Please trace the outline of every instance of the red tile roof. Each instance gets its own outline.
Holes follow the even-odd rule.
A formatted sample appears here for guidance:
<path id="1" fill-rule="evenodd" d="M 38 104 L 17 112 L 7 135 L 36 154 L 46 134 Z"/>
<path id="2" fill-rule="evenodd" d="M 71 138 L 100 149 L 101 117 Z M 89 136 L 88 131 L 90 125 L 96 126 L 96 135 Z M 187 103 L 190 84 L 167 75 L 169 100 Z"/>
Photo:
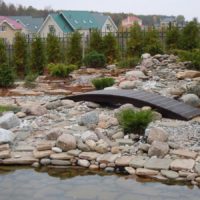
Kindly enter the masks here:
<path id="1" fill-rule="evenodd" d="M 21 24 L 10 18 L 5 16 L 0 16 L 0 24 L 4 23 L 2 22 L 7 22 L 12 28 L 16 30 L 20 30 L 24 28 L 23 27 Z"/>

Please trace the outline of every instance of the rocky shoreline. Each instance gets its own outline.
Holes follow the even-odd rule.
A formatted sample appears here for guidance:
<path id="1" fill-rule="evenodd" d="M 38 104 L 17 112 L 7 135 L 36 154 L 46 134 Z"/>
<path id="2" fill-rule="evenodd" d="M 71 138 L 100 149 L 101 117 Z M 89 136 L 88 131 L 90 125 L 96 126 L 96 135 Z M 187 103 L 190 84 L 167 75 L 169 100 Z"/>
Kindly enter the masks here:
<path id="1" fill-rule="evenodd" d="M 1 104 L 17 105 L 22 110 L 15 114 L 11 112 L 3 113 L 0 119 L 0 165 L 29 165 L 37 168 L 43 166 L 66 168 L 70 166 L 79 166 L 95 170 L 104 170 L 107 172 L 125 172 L 132 175 L 151 178 L 162 181 L 181 181 L 200 186 L 200 120 L 198 117 L 188 122 L 168 119 L 163 118 L 160 113 L 154 111 L 154 120 L 147 128 L 144 136 L 138 135 L 133 133 L 129 135 L 124 135 L 123 131 L 119 125 L 116 115 L 122 109 L 129 108 L 135 110 L 144 109 L 152 109 L 149 107 L 137 108 L 132 105 L 128 104 L 123 105 L 117 108 L 104 107 L 98 104 L 90 102 L 76 102 L 69 100 L 58 100 L 61 96 L 54 96 L 63 93 L 55 93 L 53 96 L 41 94 L 37 96 L 18 96 L 0 97 Z M 144 89 L 153 92 L 157 92 L 163 95 L 173 98 L 179 98 L 187 103 L 199 106 L 199 97 L 184 98 L 187 94 L 185 85 L 191 85 L 198 84 L 198 71 L 194 76 L 194 71 L 190 71 L 190 78 L 185 67 L 188 63 L 176 63 L 177 57 L 167 55 L 154 57 L 143 55 L 143 60 L 140 66 L 135 68 L 140 70 L 130 71 L 116 77 L 116 85 L 112 88 L 135 89 Z M 77 76 L 75 80 L 80 80 Z M 111 66 L 109 70 L 113 70 Z"/>

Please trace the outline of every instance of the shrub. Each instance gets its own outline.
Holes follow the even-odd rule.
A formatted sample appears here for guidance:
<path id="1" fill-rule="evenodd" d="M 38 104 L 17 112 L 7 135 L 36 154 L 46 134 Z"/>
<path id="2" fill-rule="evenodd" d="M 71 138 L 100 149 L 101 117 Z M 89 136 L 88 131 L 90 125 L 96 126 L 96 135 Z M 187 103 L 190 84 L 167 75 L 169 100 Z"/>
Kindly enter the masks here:
<path id="1" fill-rule="evenodd" d="M 47 67 L 49 71 L 52 76 L 63 77 L 63 78 L 66 77 L 73 71 L 77 68 L 75 65 L 71 65 L 61 64 L 62 63 L 55 64 L 51 63 L 50 65 L 49 63 Z"/>
<path id="2" fill-rule="evenodd" d="M 140 58 L 138 57 L 131 57 L 133 58 L 129 58 L 121 60 L 117 65 L 119 68 L 133 68 L 138 65 L 138 64 L 140 60 Z"/>
<path id="3" fill-rule="evenodd" d="M 47 39 L 47 43 L 46 47 L 47 51 L 47 59 L 48 63 L 60 63 L 62 59 L 61 54 L 61 47 L 59 39 L 55 35 L 51 34 L 48 34 Z"/>
<path id="4" fill-rule="evenodd" d="M 109 33 L 103 37 L 103 52 L 106 58 L 107 63 L 111 64 L 114 63 L 115 59 L 117 59 L 117 58 L 119 54 L 119 52 L 116 38 L 115 37 L 112 33 Z"/>
<path id="5" fill-rule="evenodd" d="M 0 113 L 6 112 L 9 111 L 13 111 L 15 113 L 19 112 L 21 109 L 18 107 L 10 105 L 0 105 Z"/>
<path id="6" fill-rule="evenodd" d="M 115 81 L 113 78 L 109 77 L 104 77 L 106 78 L 97 78 L 92 80 L 92 83 L 97 90 L 99 90 L 103 89 L 107 87 L 109 87 L 113 85 L 114 85 Z"/>
<path id="7" fill-rule="evenodd" d="M 6 47 L 2 39 L 0 37 L 0 64 L 8 63 L 7 62 L 7 58 Z"/>
<path id="8" fill-rule="evenodd" d="M 132 110 L 128 109 L 125 109 L 120 112 L 117 117 L 120 125 L 123 129 L 125 134 L 132 133 L 143 134 L 146 128 L 151 121 L 152 121 L 153 117 L 152 111 L 140 111 L 136 112 Z"/>
<path id="9" fill-rule="evenodd" d="M 101 53 L 103 50 L 103 42 L 102 37 L 99 31 L 97 30 L 93 30 L 91 33 L 90 38 L 89 51 L 95 51 Z"/>
<path id="10" fill-rule="evenodd" d="M 5 63 L 3 64 L 1 64 L 0 67 L 0 87 L 9 87 L 13 85 L 14 83 L 15 78 L 14 71 L 11 67 L 7 66 L 9 65 Z"/>
<path id="11" fill-rule="evenodd" d="M 104 67 L 106 63 L 106 59 L 104 55 L 95 51 L 93 51 L 86 55 L 83 61 L 86 66 L 89 67 L 97 68 L 100 67 Z"/>
<path id="12" fill-rule="evenodd" d="M 69 63 L 70 64 L 74 64 L 80 66 L 81 64 L 82 59 L 82 55 L 81 38 L 81 34 L 78 32 L 74 32 L 71 36 L 69 43 L 69 45 L 67 51 L 67 59 Z"/>
<path id="13" fill-rule="evenodd" d="M 17 72 L 17 74 L 21 77 L 23 77 L 25 73 L 26 74 L 28 67 L 28 57 L 27 46 L 27 42 L 24 34 L 20 33 L 16 33 L 15 40 L 13 47 L 14 49 L 14 62 Z"/>
<path id="14" fill-rule="evenodd" d="M 45 58 L 44 45 L 41 38 L 37 37 L 36 37 L 32 43 L 31 61 L 31 66 L 33 71 L 40 74 L 43 74 L 43 72 L 45 64 Z"/>
<path id="15" fill-rule="evenodd" d="M 31 74 L 31 72 L 25 77 L 25 81 L 24 86 L 28 88 L 32 88 L 36 87 L 35 81 L 38 76 L 38 74 L 37 73 L 33 73 L 33 71 Z"/>

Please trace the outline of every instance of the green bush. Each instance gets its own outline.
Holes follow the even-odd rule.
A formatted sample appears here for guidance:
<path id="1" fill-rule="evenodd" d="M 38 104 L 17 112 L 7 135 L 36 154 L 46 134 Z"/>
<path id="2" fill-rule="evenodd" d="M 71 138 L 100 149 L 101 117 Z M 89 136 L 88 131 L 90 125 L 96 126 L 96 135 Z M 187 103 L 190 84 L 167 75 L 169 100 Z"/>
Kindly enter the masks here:
<path id="1" fill-rule="evenodd" d="M 106 59 L 104 55 L 95 51 L 93 51 L 91 52 L 85 56 L 84 61 L 83 59 L 84 64 L 88 67 L 98 68 L 100 67 L 104 67 L 106 63 Z"/>
<path id="2" fill-rule="evenodd" d="M 152 111 L 140 111 L 136 112 L 132 110 L 128 109 L 125 109 L 120 112 L 117 117 L 120 125 L 123 129 L 125 134 L 132 133 L 140 134 L 144 134 L 144 132 L 149 123 L 151 122 L 153 118 L 153 114 Z"/>
<path id="3" fill-rule="evenodd" d="M 100 54 L 103 50 L 103 42 L 102 37 L 100 31 L 96 30 L 92 30 L 90 37 L 89 47 L 89 51 L 93 51 L 100 52 Z"/>
<path id="4" fill-rule="evenodd" d="M 13 111 L 15 113 L 19 112 L 21 109 L 18 107 L 10 105 L 0 105 L 0 113 L 11 111 Z"/>
<path id="5" fill-rule="evenodd" d="M 8 62 L 7 58 L 6 47 L 2 39 L 0 37 L 0 65 Z"/>
<path id="6" fill-rule="evenodd" d="M 200 49 L 196 49 L 191 51 L 179 50 L 174 50 L 174 53 L 179 56 L 179 57 L 181 60 L 182 61 L 191 61 L 191 64 L 189 68 L 196 69 L 196 70 L 200 70 Z"/>
<path id="7" fill-rule="evenodd" d="M 117 66 L 120 68 L 133 68 L 138 65 L 139 61 L 140 63 L 140 58 L 138 57 L 134 57 L 130 58 L 124 59 L 119 62 L 118 62 Z"/>
<path id="8" fill-rule="evenodd" d="M 38 76 L 38 74 L 36 73 L 31 73 L 31 72 L 25 77 L 25 81 L 24 86 L 28 88 L 32 88 L 36 87 L 36 85 L 35 81 Z"/>
<path id="9" fill-rule="evenodd" d="M 113 85 L 114 85 L 115 81 L 113 78 L 109 77 L 104 77 L 106 78 L 97 78 L 92 80 L 92 83 L 97 90 L 99 90 L 103 89 L 107 87 L 109 87 Z"/>
<path id="10" fill-rule="evenodd" d="M 50 63 L 47 67 L 49 71 L 52 76 L 60 77 L 64 77 L 62 78 L 66 77 L 73 71 L 77 68 L 76 65 L 68 65 L 60 63 L 56 64 Z"/>
<path id="11" fill-rule="evenodd" d="M 11 67 L 8 66 L 8 64 L 4 63 L 5 64 L 1 64 L 0 67 L 0 87 L 9 87 L 13 86 L 15 78 L 14 71 Z"/>

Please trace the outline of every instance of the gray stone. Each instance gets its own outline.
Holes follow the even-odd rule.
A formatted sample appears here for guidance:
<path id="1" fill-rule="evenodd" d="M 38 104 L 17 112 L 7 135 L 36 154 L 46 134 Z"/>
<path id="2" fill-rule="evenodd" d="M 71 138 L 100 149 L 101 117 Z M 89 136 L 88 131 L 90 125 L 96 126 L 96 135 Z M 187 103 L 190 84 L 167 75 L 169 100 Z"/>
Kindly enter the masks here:
<path id="1" fill-rule="evenodd" d="M 71 164 L 71 162 L 67 160 L 53 160 L 55 159 L 51 160 L 51 164 L 53 165 L 62 166 L 70 166 Z"/>
<path id="2" fill-rule="evenodd" d="M 145 163 L 149 158 L 144 156 L 137 156 L 131 160 L 129 164 L 131 167 L 138 168 L 143 168 Z"/>
<path id="3" fill-rule="evenodd" d="M 116 142 L 120 145 L 130 145 L 130 146 L 134 144 L 133 140 L 131 139 L 116 139 Z"/>
<path id="4" fill-rule="evenodd" d="M 104 142 L 99 144 L 95 147 L 96 152 L 103 154 L 103 153 L 107 153 L 108 151 L 108 144 Z"/>
<path id="5" fill-rule="evenodd" d="M 121 166 L 126 167 L 124 166 L 129 166 L 129 162 L 130 163 L 133 158 L 134 160 L 134 156 L 123 156 L 118 158 L 115 160 L 116 167 L 117 166 Z"/>
<path id="6" fill-rule="evenodd" d="M 149 144 L 152 144 L 154 141 L 167 142 L 168 138 L 168 133 L 164 130 L 161 128 L 151 128 L 149 131 L 147 141 Z"/>
<path id="7" fill-rule="evenodd" d="M 137 168 L 139 169 L 136 169 L 136 175 L 141 176 L 153 176 L 158 174 L 160 172 L 153 170 L 141 168 Z"/>
<path id="8" fill-rule="evenodd" d="M 140 144 L 139 146 L 139 150 L 141 150 L 145 152 L 149 152 L 148 151 L 150 147 L 150 145 L 148 144 Z"/>
<path id="9" fill-rule="evenodd" d="M 96 158 L 101 154 L 94 152 L 83 152 L 79 154 L 79 158 L 91 161 L 92 160 L 96 160 Z"/>
<path id="10" fill-rule="evenodd" d="M 149 149 L 148 154 L 150 156 L 154 156 L 161 157 L 161 158 L 165 156 L 169 151 L 169 145 L 167 143 L 156 141 L 154 141 Z"/>
<path id="11" fill-rule="evenodd" d="M 161 170 L 163 169 L 168 170 L 172 161 L 171 159 L 163 159 L 155 158 L 151 158 L 145 162 L 144 167 L 144 168 L 156 170 Z"/>
<path id="12" fill-rule="evenodd" d="M 83 144 L 82 140 L 78 140 L 77 145 L 78 149 L 82 151 L 89 152 L 90 151 L 90 147 L 84 143 Z"/>
<path id="13" fill-rule="evenodd" d="M 85 141 L 86 145 L 88 145 L 91 150 L 94 151 L 96 147 L 96 142 L 93 140 L 87 140 Z"/>
<path id="14" fill-rule="evenodd" d="M 11 157 L 11 153 L 10 150 L 3 150 L 5 151 L 1 151 L 0 154 L 0 159 L 6 159 Z"/>
<path id="15" fill-rule="evenodd" d="M 83 114 L 80 118 L 79 123 L 78 121 L 79 125 L 90 127 L 92 125 L 97 125 L 99 121 L 99 113 L 96 111 L 92 111 L 90 112 L 89 112 L 85 114 Z"/>
<path id="16" fill-rule="evenodd" d="M 59 136 L 61 136 L 63 133 L 63 129 L 57 128 L 53 128 L 55 129 L 50 130 L 47 134 L 46 136 L 47 140 L 57 140 Z"/>
<path id="17" fill-rule="evenodd" d="M 121 131 L 119 132 L 118 132 L 113 135 L 112 134 L 112 139 L 117 140 L 115 139 L 120 139 L 124 137 L 124 133 Z"/>
<path id="18" fill-rule="evenodd" d="M 90 162 L 87 160 L 79 159 L 78 161 L 78 165 L 84 167 L 89 167 L 90 166 Z"/>
<path id="19" fill-rule="evenodd" d="M 15 114 L 11 112 L 9 112 L 5 113 L 1 118 L 0 116 L 0 127 L 4 129 L 10 129 L 20 125 L 20 120 Z"/>
<path id="20" fill-rule="evenodd" d="M 192 106 L 197 107 L 200 105 L 200 100 L 198 96 L 194 94 L 186 94 L 182 96 L 181 99 L 183 102 Z"/>
<path id="21" fill-rule="evenodd" d="M 115 169 L 113 168 L 115 167 L 107 167 L 103 170 L 108 173 L 113 173 Z"/>
<path id="22" fill-rule="evenodd" d="M 84 143 L 87 139 L 88 140 L 98 141 L 98 138 L 96 134 L 94 133 L 96 132 L 91 131 L 87 131 L 81 134 L 81 138 L 83 141 Z"/>
<path id="23" fill-rule="evenodd" d="M 81 150 L 77 149 L 75 150 L 70 150 L 66 153 L 69 155 L 73 156 L 78 157 L 81 152 Z"/>
<path id="24" fill-rule="evenodd" d="M 173 161 L 172 162 L 170 165 L 170 167 L 171 169 L 176 171 L 181 170 L 192 170 L 195 164 L 195 161 L 192 159 L 177 159 Z"/>
<path id="25" fill-rule="evenodd" d="M 51 164 L 51 160 L 49 159 L 43 158 L 45 159 L 42 159 L 40 160 L 40 164 L 46 166 L 46 165 L 50 165 Z"/>
<path id="26" fill-rule="evenodd" d="M 175 179 L 179 177 L 179 174 L 177 172 L 169 170 L 161 170 L 161 174 L 166 177 L 170 179 Z"/>
<path id="27" fill-rule="evenodd" d="M 136 83 L 138 82 L 134 81 L 130 81 L 126 80 L 128 81 L 124 81 L 119 84 L 119 88 L 124 89 L 132 89 L 136 88 Z"/>
<path id="28" fill-rule="evenodd" d="M 0 128 L 0 144 L 8 143 L 12 143 L 13 142 L 15 137 L 13 132 L 11 132 L 11 131 Z"/>
<path id="29" fill-rule="evenodd" d="M 75 102 L 73 100 L 69 100 L 65 99 L 66 100 L 61 100 L 62 104 L 65 108 L 73 108 L 75 106 Z"/>
<path id="30" fill-rule="evenodd" d="M 64 151 L 73 150 L 71 149 L 76 149 L 76 138 L 73 136 L 69 134 L 62 134 L 62 135 L 58 137 L 57 141 L 56 146 L 60 148 Z"/>
<path id="31" fill-rule="evenodd" d="M 142 71 L 134 70 L 132 71 L 126 72 L 125 77 L 127 78 L 125 79 L 131 80 L 135 78 L 139 78 L 137 79 L 146 77 Z"/>
<path id="32" fill-rule="evenodd" d="M 62 106 L 62 103 L 59 99 L 58 101 L 50 102 L 46 104 L 46 108 L 49 110 L 56 109 L 61 106 Z"/>
<path id="33" fill-rule="evenodd" d="M 195 172 L 199 174 L 200 176 L 200 163 L 196 163 L 195 166 Z"/>
<path id="34" fill-rule="evenodd" d="M 116 154 L 106 153 L 108 154 L 104 154 L 97 157 L 97 162 L 102 163 L 108 164 L 109 163 L 114 163 L 117 158 L 120 157 L 120 154 Z"/>
<path id="35" fill-rule="evenodd" d="M 141 58 L 144 59 L 152 58 L 150 57 L 152 56 L 148 53 L 143 53 L 145 54 L 142 54 Z"/>

